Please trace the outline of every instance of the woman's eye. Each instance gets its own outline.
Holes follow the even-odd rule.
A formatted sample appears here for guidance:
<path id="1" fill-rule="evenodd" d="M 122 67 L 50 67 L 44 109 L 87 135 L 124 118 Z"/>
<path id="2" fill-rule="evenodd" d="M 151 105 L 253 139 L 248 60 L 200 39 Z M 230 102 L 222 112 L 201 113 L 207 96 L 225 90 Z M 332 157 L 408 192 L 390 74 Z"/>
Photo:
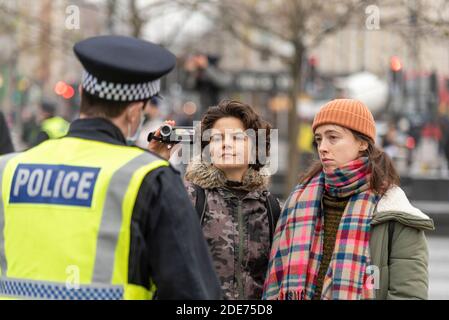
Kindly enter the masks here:
<path id="1" fill-rule="evenodd" d="M 234 138 L 235 141 L 241 141 L 245 140 L 245 137 L 242 133 L 241 135 L 235 135 Z"/>

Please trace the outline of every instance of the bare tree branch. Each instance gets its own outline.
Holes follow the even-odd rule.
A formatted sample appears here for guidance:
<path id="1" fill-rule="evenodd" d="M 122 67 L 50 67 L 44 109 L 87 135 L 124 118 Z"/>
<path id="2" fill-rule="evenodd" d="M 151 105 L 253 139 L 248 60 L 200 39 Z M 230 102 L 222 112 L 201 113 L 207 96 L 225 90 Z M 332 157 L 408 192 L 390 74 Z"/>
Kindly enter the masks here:
<path id="1" fill-rule="evenodd" d="M 321 43 L 325 38 L 343 29 L 350 23 L 355 12 L 359 11 L 361 9 L 366 5 L 370 3 L 366 0 L 360 0 L 362 1 L 353 2 L 348 4 L 343 13 L 336 17 L 335 21 L 330 25 L 316 33 L 315 36 L 312 36 L 310 42 L 307 46 L 310 47 L 315 47 Z M 308 30 L 308 34 L 312 33 L 312 30 Z"/>

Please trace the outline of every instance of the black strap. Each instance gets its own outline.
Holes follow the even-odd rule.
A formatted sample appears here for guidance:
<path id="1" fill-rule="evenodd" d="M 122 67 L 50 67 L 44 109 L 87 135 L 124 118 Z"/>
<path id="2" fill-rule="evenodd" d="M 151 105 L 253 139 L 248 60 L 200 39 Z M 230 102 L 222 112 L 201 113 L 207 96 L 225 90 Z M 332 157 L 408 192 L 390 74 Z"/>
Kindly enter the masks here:
<path id="1" fill-rule="evenodd" d="M 390 220 L 388 226 L 388 265 L 390 265 L 390 259 L 392 247 L 393 238 L 395 222 L 394 220 Z"/>
<path id="2" fill-rule="evenodd" d="M 198 216 L 200 223 L 202 223 L 203 217 L 204 211 L 205 213 L 206 205 L 205 190 L 199 186 L 195 184 L 193 184 L 196 194 L 196 199 L 195 206 Z"/>
<path id="3" fill-rule="evenodd" d="M 271 246 L 273 239 L 277 222 L 279 218 L 281 210 L 279 203 L 276 198 L 271 193 L 267 195 L 267 208 L 269 221 L 270 241 L 270 246 Z"/>
<path id="4" fill-rule="evenodd" d="M 162 138 L 155 135 L 156 132 L 150 132 L 147 138 L 147 141 L 150 142 L 153 140 L 161 142 L 163 142 L 163 139 Z"/>

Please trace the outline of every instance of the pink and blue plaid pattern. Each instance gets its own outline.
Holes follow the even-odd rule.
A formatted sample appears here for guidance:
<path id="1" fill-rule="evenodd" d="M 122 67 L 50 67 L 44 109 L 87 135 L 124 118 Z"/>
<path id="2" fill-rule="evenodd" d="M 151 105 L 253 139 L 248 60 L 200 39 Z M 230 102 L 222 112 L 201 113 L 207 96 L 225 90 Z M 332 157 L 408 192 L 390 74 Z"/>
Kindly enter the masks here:
<path id="1" fill-rule="evenodd" d="M 273 242 L 267 276 L 264 288 L 264 299 L 296 300 L 303 299 L 310 300 L 314 295 L 321 260 L 324 234 L 323 227 L 324 223 L 321 202 L 324 190 L 332 196 L 341 197 L 350 197 L 339 226 L 333 255 L 323 283 L 322 299 L 338 299 L 349 300 L 374 298 L 374 290 L 365 285 L 367 280 L 366 269 L 370 262 L 369 244 L 371 219 L 378 198 L 369 188 L 369 164 L 367 158 L 360 158 L 337 170 L 332 173 L 321 173 L 313 178 L 306 184 L 298 185 L 287 201 L 279 220 Z"/>

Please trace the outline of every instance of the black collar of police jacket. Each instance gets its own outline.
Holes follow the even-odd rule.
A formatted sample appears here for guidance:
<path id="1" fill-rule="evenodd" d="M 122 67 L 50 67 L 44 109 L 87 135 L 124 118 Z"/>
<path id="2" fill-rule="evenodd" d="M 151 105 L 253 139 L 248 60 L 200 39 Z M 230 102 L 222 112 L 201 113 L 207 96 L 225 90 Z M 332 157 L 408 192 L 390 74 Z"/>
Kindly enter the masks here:
<path id="1" fill-rule="evenodd" d="M 91 118 L 87 119 L 78 119 L 71 123 L 69 131 L 66 137 L 71 137 L 92 140 L 113 144 L 118 145 L 127 145 L 126 140 L 119 128 L 110 121 L 104 118 Z"/>

